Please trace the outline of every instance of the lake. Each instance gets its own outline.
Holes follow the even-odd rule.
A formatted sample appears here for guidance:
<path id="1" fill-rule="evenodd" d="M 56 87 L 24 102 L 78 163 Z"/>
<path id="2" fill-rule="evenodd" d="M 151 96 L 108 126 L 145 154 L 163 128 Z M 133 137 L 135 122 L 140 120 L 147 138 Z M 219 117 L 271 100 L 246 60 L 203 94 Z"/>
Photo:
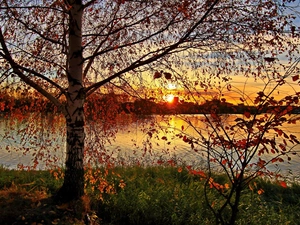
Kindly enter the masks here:
<path id="1" fill-rule="evenodd" d="M 209 129 L 204 121 L 205 117 L 201 115 L 156 116 L 154 115 L 141 118 L 123 115 L 117 120 L 110 123 L 106 121 L 98 121 L 94 124 L 87 123 L 86 128 L 87 132 L 86 143 L 86 163 L 90 163 L 100 165 L 109 161 L 120 162 L 127 162 L 127 164 L 145 164 L 149 165 L 164 161 L 172 160 L 189 165 L 194 165 L 201 166 L 205 165 L 205 161 L 200 151 L 195 152 L 196 146 L 193 150 L 190 145 L 177 135 L 182 132 L 188 137 L 199 137 L 199 130 L 203 136 Z M 64 122 L 62 118 L 58 116 L 30 116 L 28 120 L 20 122 L 16 119 L 0 118 L 0 138 L 1 142 L 0 151 L 0 164 L 11 169 L 19 167 L 17 165 L 30 166 L 36 164 L 36 169 L 44 169 L 53 165 L 60 166 L 64 166 L 65 150 L 65 131 Z M 300 157 L 295 154 L 290 162 L 280 163 L 280 167 L 273 165 L 267 168 L 274 171 L 280 171 L 284 174 L 298 177 L 300 173 Z M 293 134 L 300 140 L 300 130 L 297 124 L 286 124 L 282 129 Z M 224 120 L 230 126 L 235 124 L 234 120 L 242 115 L 224 115 Z M 281 137 L 269 131 L 266 136 L 273 136 L 278 142 Z M 300 149 L 300 145 L 293 146 L 294 150 Z M 267 159 L 272 156 L 265 155 L 260 157 Z M 238 137 L 236 133 L 234 137 Z"/>

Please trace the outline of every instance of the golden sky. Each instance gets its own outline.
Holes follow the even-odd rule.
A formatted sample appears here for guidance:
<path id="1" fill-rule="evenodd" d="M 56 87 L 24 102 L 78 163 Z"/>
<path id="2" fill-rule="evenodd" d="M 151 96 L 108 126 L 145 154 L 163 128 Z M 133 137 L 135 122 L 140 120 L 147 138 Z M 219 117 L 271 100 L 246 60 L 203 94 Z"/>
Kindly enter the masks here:
<path id="1" fill-rule="evenodd" d="M 153 86 L 158 99 L 159 100 L 171 101 L 172 97 L 177 96 L 182 100 L 187 101 L 195 101 L 191 98 L 191 94 L 197 99 L 198 103 L 204 102 L 205 100 L 209 100 L 215 97 L 218 98 L 225 98 L 229 102 L 234 104 L 238 104 L 242 103 L 241 98 L 245 99 L 247 104 L 251 104 L 254 99 L 257 95 L 257 93 L 262 91 L 266 94 L 272 92 L 272 96 L 278 100 L 288 95 L 291 95 L 298 91 L 300 91 L 300 87 L 297 81 L 293 83 L 292 76 L 286 78 L 286 83 L 280 86 L 275 86 L 279 83 L 274 79 L 265 78 L 265 79 L 249 77 L 248 78 L 241 75 L 236 76 L 232 76 L 231 81 L 227 82 L 221 82 L 221 88 L 212 89 L 212 88 L 205 91 L 204 89 L 198 89 L 196 94 L 193 89 L 190 94 L 179 84 L 174 81 L 169 81 Z"/>

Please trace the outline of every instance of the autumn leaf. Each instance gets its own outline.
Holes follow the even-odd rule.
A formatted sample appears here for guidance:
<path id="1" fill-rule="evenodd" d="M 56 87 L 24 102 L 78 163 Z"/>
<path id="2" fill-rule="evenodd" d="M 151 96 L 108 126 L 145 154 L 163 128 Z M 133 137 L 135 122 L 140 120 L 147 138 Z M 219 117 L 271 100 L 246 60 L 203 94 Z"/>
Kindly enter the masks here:
<path id="1" fill-rule="evenodd" d="M 176 164 L 174 160 L 168 160 L 167 163 L 171 166 L 175 166 L 175 164 Z"/>
<path id="2" fill-rule="evenodd" d="M 187 167 L 186 165 L 186 169 L 189 171 L 191 171 L 192 170 L 192 166 L 188 165 Z"/>
<path id="3" fill-rule="evenodd" d="M 221 163 L 223 164 L 221 165 L 225 165 L 226 164 L 228 160 L 224 159 L 223 159 Z"/>
<path id="4" fill-rule="evenodd" d="M 250 118 L 251 117 L 251 113 L 246 111 L 245 113 L 244 111 L 244 115 L 246 118 Z"/>
<path id="5" fill-rule="evenodd" d="M 5 103 L 4 102 L 0 102 L 0 111 L 4 111 L 5 107 Z"/>
<path id="6" fill-rule="evenodd" d="M 205 172 L 200 170 L 190 170 L 190 172 L 191 174 L 205 178 L 206 178 Z M 210 178 L 211 179 L 213 180 L 214 179 Z"/>
<path id="7" fill-rule="evenodd" d="M 285 181 L 280 181 L 279 185 L 280 183 L 280 187 L 281 185 L 283 188 L 287 188 L 287 185 Z"/>
<path id="8" fill-rule="evenodd" d="M 264 193 L 264 190 L 262 189 L 260 189 L 256 192 L 260 195 Z"/>
<path id="9" fill-rule="evenodd" d="M 164 162 L 162 160 L 158 160 L 157 163 L 159 165 L 163 164 Z"/>
<path id="10" fill-rule="evenodd" d="M 276 158 L 274 158 L 270 161 L 273 163 L 277 162 L 279 160 Z"/>
<path id="11" fill-rule="evenodd" d="M 279 148 L 280 147 L 282 151 L 286 151 L 286 147 L 282 144 L 279 144 Z"/>
<path id="12" fill-rule="evenodd" d="M 183 172 L 182 171 L 182 167 L 179 167 L 178 170 L 179 173 Z"/>
<path id="13" fill-rule="evenodd" d="M 165 140 L 167 140 L 167 138 L 168 137 L 164 136 L 160 139 Z"/>
<path id="14" fill-rule="evenodd" d="M 191 140 L 186 136 L 184 136 L 183 139 L 184 142 L 189 142 Z"/>
<path id="15" fill-rule="evenodd" d="M 280 162 L 284 162 L 285 161 L 281 158 L 278 158 L 279 163 Z"/>
<path id="16" fill-rule="evenodd" d="M 273 129 L 279 134 L 277 135 L 282 136 L 283 132 L 281 129 L 275 128 Z"/>
<path id="17" fill-rule="evenodd" d="M 264 168 L 266 164 L 266 161 L 261 159 L 260 157 L 257 163 L 257 166 L 261 168 Z"/>
<path id="18" fill-rule="evenodd" d="M 172 76 L 171 73 L 169 73 L 165 72 L 164 74 L 166 79 L 171 79 Z"/>
<path id="19" fill-rule="evenodd" d="M 249 184 L 249 188 L 252 192 L 253 190 L 253 188 L 251 184 Z"/>
<path id="20" fill-rule="evenodd" d="M 154 79 L 160 78 L 162 75 L 160 72 L 156 71 L 154 74 Z"/>
<path id="21" fill-rule="evenodd" d="M 294 81 L 297 81 L 299 79 L 299 75 L 296 75 L 292 77 L 293 82 Z"/>

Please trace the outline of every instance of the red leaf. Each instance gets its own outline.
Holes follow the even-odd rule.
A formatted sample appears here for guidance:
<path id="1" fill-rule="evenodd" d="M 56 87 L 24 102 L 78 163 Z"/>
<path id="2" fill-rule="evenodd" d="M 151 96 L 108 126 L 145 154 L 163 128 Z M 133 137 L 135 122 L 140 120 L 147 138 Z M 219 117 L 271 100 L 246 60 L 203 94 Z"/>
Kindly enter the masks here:
<path id="1" fill-rule="evenodd" d="M 283 150 L 281 151 L 286 151 L 286 149 L 284 145 L 283 144 L 279 144 L 279 147 Z"/>
<path id="2" fill-rule="evenodd" d="M 194 175 L 198 175 L 204 178 L 206 178 L 206 176 L 204 172 L 200 170 L 196 171 L 198 170 L 190 170 L 190 173 Z"/>
<path id="3" fill-rule="evenodd" d="M 171 73 L 169 73 L 165 72 L 164 74 L 166 79 L 171 79 L 172 76 Z"/>
<path id="4" fill-rule="evenodd" d="M 281 129 L 275 128 L 273 129 L 279 134 L 277 135 L 282 136 L 283 132 Z"/>
<path id="5" fill-rule="evenodd" d="M 154 74 L 154 79 L 160 78 L 162 75 L 160 72 L 156 71 Z"/>
<path id="6" fill-rule="evenodd" d="M 5 107 L 5 103 L 0 103 L 0 111 L 4 111 Z"/>
<path id="7" fill-rule="evenodd" d="M 185 136 L 183 138 L 184 143 L 185 142 L 189 142 L 191 140 Z"/>
<path id="8" fill-rule="evenodd" d="M 221 165 L 225 165 L 227 162 L 227 161 L 225 158 L 224 161 L 223 159 L 221 163 L 223 164 Z"/>
<path id="9" fill-rule="evenodd" d="M 264 192 L 264 190 L 262 189 L 260 189 L 257 191 L 259 195 L 263 194 Z"/>
<path id="10" fill-rule="evenodd" d="M 275 154 L 276 153 L 274 149 L 271 149 L 271 153 Z"/>
<path id="11" fill-rule="evenodd" d="M 172 166 L 175 166 L 175 161 L 173 160 L 168 160 L 167 163 Z"/>
<path id="12" fill-rule="evenodd" d="M 296 75 L 292 77 L 293 82 L 294 81 L 297 81 L 299 79 L 299 75 Z"/>
<path id="13" fill-rule="evenodd" d="M 270 161 L 273 163 L 277 162 L 279 160 L 276 158 L 274 158 Z"/>
<path id="14" fill-rule="evenodd" d="M 188 165 L 190 166 L 186 166 L 187 170 L 189 170 L 190 171 L 192 167 L 193 166 Z"/>
<path id="15" fill-rule="evenodd" d="M 250 118 L 251 115 L 250 112 L 246 112 L 248 111 L 244 112 L 244 116 L 247 118 Z"/>
<path id="16" fill-rule="evenodd" d="M 281 180 L 280 184 L 283 188 L 287 188 L 287 186 L 286 182 L 282 181 Z"/>
<path id="17" fill-rule="evenodd" d="M 158 164 L 160 165 L 164 163 L 163 162 L 162 160 L 158 160 L 157 163 Z"/>
<path id="18" fill-rule="evenodd" d="M 279 163 L 280 162 L 284 162 L 285 161 L 281 158 L 278 158 Z"/>

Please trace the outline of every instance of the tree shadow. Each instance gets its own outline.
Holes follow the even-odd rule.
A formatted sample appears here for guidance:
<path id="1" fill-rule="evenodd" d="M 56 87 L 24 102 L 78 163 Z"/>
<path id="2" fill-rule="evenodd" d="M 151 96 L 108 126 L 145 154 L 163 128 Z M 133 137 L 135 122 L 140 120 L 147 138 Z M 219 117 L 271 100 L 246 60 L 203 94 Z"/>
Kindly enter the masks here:
<path id="1" fill-rule="evenodd" d="M 61 204 L 57 203 L 52 197 L 49 197 L 45 191 L 30 191 L 14 189 L 11 188 L 9 189 L 0 190 L 0 206 L 1 210 L 0 217 L 0 224 L 3 225 L 44 224 L 79 224 L 100 224 L 96 221 L 92 222 L 86 220 L 90 212 L 87 205 L 82 199 L 75 201 L 67 203 Z"/>

